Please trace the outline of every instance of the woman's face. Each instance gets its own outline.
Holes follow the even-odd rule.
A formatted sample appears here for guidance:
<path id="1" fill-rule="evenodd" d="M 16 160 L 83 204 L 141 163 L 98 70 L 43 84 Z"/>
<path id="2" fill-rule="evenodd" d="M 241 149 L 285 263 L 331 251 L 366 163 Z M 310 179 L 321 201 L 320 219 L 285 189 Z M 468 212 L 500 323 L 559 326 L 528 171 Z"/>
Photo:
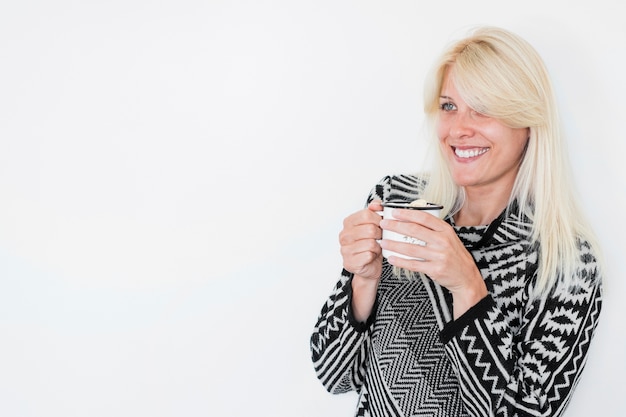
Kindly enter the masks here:
<path id="1" fill-rule="evenodd" d="M 456 185 L 465 187 L 467 191 L 475 190 L 511 192 L 529 135 L 529 128 L 511 128 L 497 120 L 476 112 L 463 101 L 457 91 L 448 71 L 444 79 L 440 96 L 440 106 L 437 131 L 441 146 Z"/>

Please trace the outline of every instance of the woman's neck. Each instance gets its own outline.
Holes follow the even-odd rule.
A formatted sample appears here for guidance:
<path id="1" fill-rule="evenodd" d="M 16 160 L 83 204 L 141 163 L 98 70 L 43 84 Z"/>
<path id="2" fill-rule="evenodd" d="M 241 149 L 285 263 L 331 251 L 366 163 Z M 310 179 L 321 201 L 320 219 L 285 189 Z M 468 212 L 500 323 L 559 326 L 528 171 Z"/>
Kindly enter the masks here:
<path id="1" fill-rule="evenodd" d="M 466 198 L 464 203 L 460 210 L 454 215 L 454 221 L 457 226 L 479 226 L 488 225 L 502 213 L 509 203 L 510 193 L 502 193 L 501 190 L 489 192 L 484 192 L 466 189 Z"/>

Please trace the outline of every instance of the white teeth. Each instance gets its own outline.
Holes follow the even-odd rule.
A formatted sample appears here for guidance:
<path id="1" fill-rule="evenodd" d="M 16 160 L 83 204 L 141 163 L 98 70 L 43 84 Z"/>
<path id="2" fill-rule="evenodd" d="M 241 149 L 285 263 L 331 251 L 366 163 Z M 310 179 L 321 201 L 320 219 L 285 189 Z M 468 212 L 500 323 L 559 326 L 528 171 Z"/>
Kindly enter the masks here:
<path id="1" fill-rule="evenodd" d="M 463 158 L 471 158 L 485 153 L 490 149 L 488 148 L 478 148 L 463 150 L 456 148 L 455 147 L 454 151 L 457 156 Z"/>

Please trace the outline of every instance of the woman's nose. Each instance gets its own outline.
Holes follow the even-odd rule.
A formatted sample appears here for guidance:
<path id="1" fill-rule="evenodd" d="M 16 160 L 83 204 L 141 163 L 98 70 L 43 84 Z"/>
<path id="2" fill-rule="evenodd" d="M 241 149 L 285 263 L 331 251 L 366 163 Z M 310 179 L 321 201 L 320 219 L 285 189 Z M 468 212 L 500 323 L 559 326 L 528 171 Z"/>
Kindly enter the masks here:
<path id="1" fill-rule="evenodd" d="M 452 137 L 458 138 L 469 137 L 473 135 L 475 127 L 474 124 L 475 123 L 473 115 L 474 111 L 472 110 L 464 110 L 462 111 L 458 111 L 452 121 L 450 128 L 450 133 Z"/>

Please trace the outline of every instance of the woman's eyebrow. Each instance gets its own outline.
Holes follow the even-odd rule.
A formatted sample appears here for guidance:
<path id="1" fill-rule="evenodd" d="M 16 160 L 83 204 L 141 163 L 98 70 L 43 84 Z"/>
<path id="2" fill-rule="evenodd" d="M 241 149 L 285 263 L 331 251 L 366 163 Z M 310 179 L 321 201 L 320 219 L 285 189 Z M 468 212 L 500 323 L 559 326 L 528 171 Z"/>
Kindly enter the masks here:
<path id="1" fill-rule="evenodd" d="M 454 100 L 451 97 L 443 95 L 442 96 L 441 94 L 440 99 L 449 100 Z"/>

